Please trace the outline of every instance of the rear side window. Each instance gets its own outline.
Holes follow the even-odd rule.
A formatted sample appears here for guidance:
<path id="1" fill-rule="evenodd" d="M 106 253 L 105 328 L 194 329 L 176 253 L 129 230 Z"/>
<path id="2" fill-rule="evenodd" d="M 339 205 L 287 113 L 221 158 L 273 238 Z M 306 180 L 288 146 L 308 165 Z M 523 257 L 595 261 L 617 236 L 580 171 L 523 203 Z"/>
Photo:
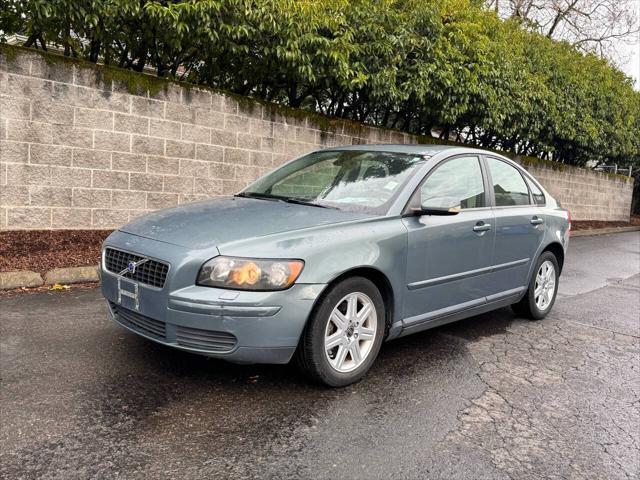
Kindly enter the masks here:
<path id="1" fill-rule="evenodd" d="M 422 207 L 441 208 L 452 208 L 463 209 L 485 207 L 485 194 L 482 173 L 478 157 L 470 156 L 468 157 L 459 157 L 448 160 L 437 166 L 433 172 L 428 177 L 420 189 Z"/>
<path id="2" fill-rule="evenodd" d="M 491 175 L 492 180 L 496 206 L 507 206 L 530 205 L 529 191 L 526 183 L 521 174 L 517 169 L 503 161 L 488 157 L 487 161 Z"/>
<path id="3" fill-rule="evenodd" d="M 534 182 L 527 178 L 527 183 L 530 189 L 535 205 L 545 205 L 546 202 L 544 194 L 541 190 Z"/>

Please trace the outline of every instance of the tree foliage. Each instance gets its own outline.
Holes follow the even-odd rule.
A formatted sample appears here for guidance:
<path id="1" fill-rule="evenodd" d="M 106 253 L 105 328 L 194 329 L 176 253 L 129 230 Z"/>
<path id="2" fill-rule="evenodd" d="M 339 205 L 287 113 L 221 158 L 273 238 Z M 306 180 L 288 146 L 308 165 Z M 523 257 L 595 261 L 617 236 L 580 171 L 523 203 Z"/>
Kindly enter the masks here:
<path id="1" fill-rule="evenodd" d="M 633 91 L 631 80 L 598 56 L 578 51 L 576 47 L 524 29 L 518 19 L 502 20 L 479 0 L 0 0 L 3 34 L 20 33 L 27 36 L 26 45 L 42 49 L 55 43 L 67 55 L 141 71 L 153 67 L 158 75 L 177 78 L 287 105 L 419 134 L 453 138 L 466 143 L 577 164 L 590 160 L 625 162 L 640 159 L 640 93 Z"/>

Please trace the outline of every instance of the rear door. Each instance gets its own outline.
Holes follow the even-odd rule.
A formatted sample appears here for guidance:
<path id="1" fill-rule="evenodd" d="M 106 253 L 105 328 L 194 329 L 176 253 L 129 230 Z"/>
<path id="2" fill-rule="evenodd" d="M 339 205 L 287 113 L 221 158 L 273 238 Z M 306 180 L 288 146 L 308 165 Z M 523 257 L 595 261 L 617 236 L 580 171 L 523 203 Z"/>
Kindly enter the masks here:
<path id="1" fill-rule="evenodd" d="M 495 221 L 495 246 L 493 258 L 493 269 L 489 286 L 489 301 L 520 294 L 526 288 L 528 272 L 544 236 L 545 220 L 540 206 L 536 205 L 525 177 L 517 167 L 504 160 L 489 156 L 485 156 L 486 167 L 490 184 L 490 194 L 493 198 Z"/>
<path id="2" fill-rule="evenodd" d="M 415 195 L 421 198 L 413 200 L 425 207 L 460 209 L 458 214 L 445 216 L 435 215 L 407 216 L 403 220 L 408 232 L 407 286 L 403 315 L 405 327 L 414 326 L 441 316 L 485 303 L 494 241 L 493 212 L 488 203 L 480 158 L 475 155 L 465 155 L 443 160 L 430 172 Z"/>

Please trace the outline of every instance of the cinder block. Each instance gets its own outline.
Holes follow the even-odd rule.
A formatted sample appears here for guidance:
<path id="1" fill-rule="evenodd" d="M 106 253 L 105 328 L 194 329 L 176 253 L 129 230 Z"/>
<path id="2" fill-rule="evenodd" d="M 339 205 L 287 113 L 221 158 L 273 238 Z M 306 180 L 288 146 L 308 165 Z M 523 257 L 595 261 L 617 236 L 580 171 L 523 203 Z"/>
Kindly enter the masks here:
<path id="1" fill-rule="evenodd" d="M 15 119 L 30 120 L 30 107 L 31 103 L 29 98 L 21 97 L 16 97 L 5 95 L 0 95 L 0 116 L 11 119 Z"/>
<path id="2" fill-rule="evenodd" d="M 146 205 L 147 209 L 159 209 L 171 207 L 177 205 L 179 199 L 179 195 L 175 193 L 167 193 L 149 192 L 147 195 L 147 203 Z"/>
<path id="3" fill-rule="evenodd" d="M 211 178 L 225 180 L 235 180 L 235 165 L 223 163 L 211 163 L 209 167 L 209 177 Z"/>
<path id="4" fill-rule="evenodd" d="M 189 142 L 173 140 L 166 140 L 166 155 L 171 157 L 184 158 L 195 158 L 195 145 L 193 142 Z"/>
<path id="5" fill-rule="evenodd" d="M 195 110 L 195 123 L 198 125 L 221 130 L 224 128 L 224 119 L 225 115 L 221 112 L 208 109 L 199 108 Z"/>
<path id="6" fill-rule="evenodd" d="M 238 147 L 244 149 L 257 150 L 261 150 L 261 137 L 249 134 L 243 133 L 238 133 Z"/>
<path id="7" fill-rule="evenodd" d="M 261 169 L 253 166 L 248 166 L 240 165 L 236 167 L 236 180 L 248 184 L 254 181 L 261 176 Z"/>
<path id="8" fill-rule="evenodd" d="M 182 102 L 183 104 L 191 106 L 204 107 L 212 107 L 212 95 L 210 91 L 198 89 L 198 88 L 183 89 Z"/>
<path id="9" fill-rule="evenodd" d="M 76 107 L 75 110 L 75 125 L 79 127 L 96 129 L 110 131 L 114 129 L 114 113 L 110 111 L 89 109 Z"/>
<path id="10" fill-rule="evenodd" d="M 25 142 L 18 142 L 2 140 L 0 142 L 0 161 L 4 162 L 19 163 L 28 163 L 29 155 L 29 144 Z"/>
<path id="11" fill-rule="evenodd" d="M 132 135 L 132 153 L 135 153 L 149 155 L 164 155 L 164 144 L 165 140 L 161 138 L 143 136 L 139 135 Z"/>
<path id="12" fill-rule="evenodd" d="M 55 167 L 51 167 L 51 186 L 72 187 L 90 187 L 92 174 L 91 170 L 85 169 L 53 166 Z"/>
<path id="13" fill-rule="evenodd" d="M 127 172 L 99 170 L 92 170 L 92 187 L 97 188 L 126 190 L 129 189 L 129 173 Z"/>
<path id="14" fill-rule="evenodd" d="M 163 191 L 163 176 L 154 174 L 142 173 L 131 173 L 130 178 L 130 190 L 149 191 L 154 191 L 159 192 Z"/>
<path id="15" fill-rule="evenodd" d="M 160 138 L 179 140 L 181 137 L 181 124 L 177 122 L 167 120 L 153 119 L 153 117 L 150 121 L 150 125 L 149 134 L 154 137 L 162 137 Z"/>
<path id="16" fill-rule="evenodd" d="M 128 211 L 124 210 L 100 209 L 96 209 L 92 211 L 92 227 L 109 228 L 116 228 L 128 222 L 129 214 L 128 216 Z"/>
<path id="17" fill-rule="evenodd" d="M 214 196 L 222 194 L 222 180 L 218 179 L 209 179 L 199 178 L 195 180 L 194 189 L 195 194 L 199 194 L 209 196 Z"/>
<path id="18" fill-rule="evenodd" d="M 224 155 L 223 159 L 224 163 L 236 165 L 249 165 L 251 162 L 251 151 L 247 150 L 231 148 L 224 148 Z"/>
<path id="19" fill-rule="evenodd" d="M 193 177 L 186 177 L 164 175 L 164 191 L 166 192 L 181 193 L 190 194 L 194 192 L 194 181 Z"/>
<path id="20" fill-rule="evenodd" d="M 40 99 L 33 101 L 31 106 L 32 120 L 37 121 L 46 122 L 54 124 L 67 125 L 73 125 L 74 121 L 74 107 L 61 103 L 54 102 L 49 99 Z"/>
<path id="21" fill-rule="evenodd" d="M 52 211 L 52 228 L 87 228 L 91 227 L 91 218 L 92 216 L 91 209 L 71 208 L 54 208 Z"/>
<path id="22" fill-rule="evenodd" d="M 7 78 L 7 83 L 6 92 L 9 96 L 16 97 L 24 97 L 32 100 L 41 99 L 50 100 L 54 91 L 53 82 L 37 78 L 14 75 L 10 73 Z"/>
<path id="23" fill-rule="evenodd" d="M 131 98 L 131 113 L 138 116 L 160 118 L 164 118 L 164 114 L 165 102 L 151 99 L 150 99 L 135 96 Z"/>
<path id="24" fill-rule="evenodd" d="M 148 135 L 149 131 L 150 120 L 149 118 L 132 115 L 118 113 L 114 113 L 114 130 L 117 131 L 132 133 Z"/>
<path id="25" fill-rule="evenodd" d="M 4 186 L 0 191 L 0 205 L 5 206 L 30 206 L 29 197 L 29 187 L 21 185 L 22 186 Z"/>
<path id="26" fill-rule="evenodd" d="M 7 185 L 48 185 L 51 183 L 52 167 L 45 165 L 17 164 L 7 164 Z"/>
<path id="27" fill-rule="evenodd" d="M 42 228 L 46 229 L 51 227 L 51 209 L 47 207 L 12 207 L 7 209 L 7 228 Z"/>
<path id="28" fill-rule="evenodd" d="M 30 75 L 41 78 L 58 82 L 73 83 L 74 73 L 74 67 L 64 62 L 51 62 L 37 54 L 32 57 L 31 64 Z"/>
<path id="29" fill-rule="evenodd" d="M 73 207 L 100 208 L 111 207 L 111 190 L 76 188 L 73 191 Z"/>
<path id="30" fill-rule="evenodd" d="M 192 124 L 196 122 L 196 108 L 185 105 L 180 105 L 173 103 L 167 103 L 165 109 L 165 119 L 183 123 L 188 123 Z"/>
<path id="31" fill-rule="evenodd" d="M 30 163 L 35 164 L 40 164 L 64 166 L 70 166 L 72 159 L 72 151 L 71 147 L 39 144 L 30 144 Z"/>
<path id="32" fill-rule="evenodd" d="M 96 130 L 94 133 L 94 148 L 104 150 L 127 152 L 131 151 L 131 138 L 130 134 L 121 132 L 111 132 Z"/>
<path id="33" fill-rule="evenodd" d="M 238 101 L 233 98 L 228 96 L 224 96 L 222 100 L 222 111 L 228 114 L 237 115 L 239 111 L 238 106 Z"/>
<path id="34" fill-rule="evenodd" d="M 182 124 L 182 132 L 181 139 L 187 141 L 209 144 L 210 143 L 211 135 L 211 130 L 207 127 L 190 125 L 186 124 Z"/>
<path id="35" fill-rule="evenodd" d="M 30 192 L 30 205 L 35 206 L 64 207 L 68 207 L 72 205 L 72 189 L 65 187 L 33 186 L 29 188 Z"/>
<path id="36" fill-rule="evenodd" d="M 212 129 L 211 132 L 211 144 L 214 145 L 233 147 L 237 147 L 237 140 L 238 134 L 235 132 L 222 130 Z"/>
<path id="37" fill-rule="evenodd" d="M 92 148 L 93 144 L 93 130 L 81 128 L 74 128 L 64 125 L 52 125 L 53 137 L 52 143 L 57 144 L 83 148 Z"/>
<path id="38" fill-rule="evenodd" d="M 24 141 L 32 143 L 52 143 L 53 141 L 52 125 L 44 122 L 34 122 L 23 120 L 8 119 L 7 128 L 7 140 Z"/>
<path id="39" fill-rule="evenodd" d="M 111 206 L 116 209 L 144 209 L 146 206 L 146 192 L 141 191 L 119 190 L 112 191 Z"/>
<path id="40" fill-rule="evenodd" d="M 157 174 L 167 174 L 178 175 L 180 166 L 180 159 L 176 158 L 172 158 L 161 156 L 147 156 L 147 172 Z"/>
<path id="41" fill-rule="evenodd" d="M 111 151 L 80 149 L 73 149 L 73 158 L 72 163 L 74 167 L 96 169 L 102 169 L 106 170 L 111 169 Z"/>
<path id="42" fill-rule="evenodd" d="M 229 130 L 233 132 L 239 132 L 243 131 L 243 130 L 246 125 L 248 121 L 246 117 L 242 117 L 237 115 L 232 115 L 226 114 L 224 122 L 224 130 Z"/>
<path id="43" fill-rule="evenodd" d="M 113 170 L 117 170 L 133 172 L 145 172 L 147 169 L 147 158 L 143 155 L 118 152 L 113 152 L 111 155 L 111 167 Z"/>
<path id="44" fill-rule="evenodd" d="M 204 177 L 208 177 L 209 162 L 204 161 L 192 160 L 181 159 L 180 162 L 179 175 L 183 176 Z"/>
<path id="45" fill-rule="evenodd" d="M 204 160 L 212 162 L 223 162 L 223 155 L 224 151 L 223 147 L 203 144 L 196 144 L 196 159 L 200 160 Z"/>

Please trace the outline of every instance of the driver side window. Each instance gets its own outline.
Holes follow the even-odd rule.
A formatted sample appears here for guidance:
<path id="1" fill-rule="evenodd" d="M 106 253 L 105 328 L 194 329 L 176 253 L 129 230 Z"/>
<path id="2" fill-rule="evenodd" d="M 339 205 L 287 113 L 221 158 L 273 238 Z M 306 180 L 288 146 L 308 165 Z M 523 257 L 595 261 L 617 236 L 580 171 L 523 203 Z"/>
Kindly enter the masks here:
<path id="1" fill-rule="evenodd" d="M 439 165 L 428 177 L 420 189 L 422 207 L 456 209 L 478 208 L 486 206 L 485 199 L 485 192 L 479 158 L 474 156 L 452 158 Z"/>

